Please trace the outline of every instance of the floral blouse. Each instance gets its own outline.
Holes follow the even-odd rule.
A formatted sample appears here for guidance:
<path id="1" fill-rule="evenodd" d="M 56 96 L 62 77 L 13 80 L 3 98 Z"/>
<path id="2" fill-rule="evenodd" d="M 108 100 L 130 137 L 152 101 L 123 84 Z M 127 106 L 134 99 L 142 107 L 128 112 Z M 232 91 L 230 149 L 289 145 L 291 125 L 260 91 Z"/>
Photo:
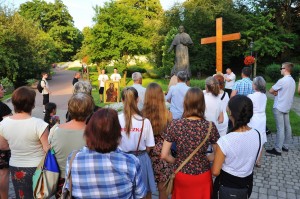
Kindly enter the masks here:
<path id="1" fill-rule="evenodd" d="M 191 120 L 185 118 L 177 120 L 173 120 L 168 127 L 166 133 L 164 133 L 163 137 L 166 141 L 171 142 L 176 142 L 177 156 L 175 160 L 174 169 L 177 169 L 180 164 L 196 149 L 205 138 L 208 131 L 209 126 L 209 122 L 204 119 L 196 120 Z M 205 172 L 210 169 L 210 164 L 206 156 L 206 152 L 209 144 L 215 144 L 220 137 L 216 127 L 213 122 L 210 135 L 206 142 L 199 150 L 184 167 L 179 171 L 186 174 L 197 175 Z"/>

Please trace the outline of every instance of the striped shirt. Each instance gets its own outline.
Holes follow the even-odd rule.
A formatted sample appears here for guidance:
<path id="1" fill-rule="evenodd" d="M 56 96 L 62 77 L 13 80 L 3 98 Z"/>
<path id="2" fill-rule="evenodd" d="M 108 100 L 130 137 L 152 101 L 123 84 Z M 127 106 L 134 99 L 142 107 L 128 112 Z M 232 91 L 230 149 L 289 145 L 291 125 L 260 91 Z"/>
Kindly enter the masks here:
<path id="1" fill-rule="evenodd" d="M 146 194 L 147 190 L 142 180 L 142 170 L 138 159 L 133 155 L 124 153 L 118 149 L 109 153 L 100 153 L 90 150 L 86 147 L 83 147 L 76 155 L 72 164 L 71 176 L 72 178 L 72 194 L 74 198 L 83 198 L 87 199 L 92 198 L 111 199 L 124 198 L 128 199 L 135 198 L 143 198 Z M 66 176 L 69 169 L 69 163 L 72 153 L 68 157 L 66 168 Z"/>

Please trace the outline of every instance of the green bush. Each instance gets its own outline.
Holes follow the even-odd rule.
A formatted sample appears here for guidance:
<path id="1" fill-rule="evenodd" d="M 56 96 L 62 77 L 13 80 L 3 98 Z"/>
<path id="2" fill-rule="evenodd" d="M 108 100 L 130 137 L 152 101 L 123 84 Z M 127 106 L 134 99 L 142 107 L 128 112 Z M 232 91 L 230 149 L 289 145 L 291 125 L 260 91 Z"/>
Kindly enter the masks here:
<path id="1" fill-rule="evenodd" d="M 128 66 L 127 72 L 127 76 L 130 77 L 131 77 L 131 75 L 135 72 L 145 73 L 148 71 L 146 69 L 139 66 L 130 66 L 129 68 Z"/>
<path id="2" fill-rule="evenodd" d="M 1 80 L 0 83 L 1 85 L 2 83 L 2 85 L 6 91 L 6 92 L 11 93 L 14 89 L 13 83 L 7 78 L 5 78 Z"/>
<path id="3" fill-rule="evenodd" d="M 281 65 L 279 64 L 270 64 L 272 65 L 268 65 L 265 70 L 265 73 L 270 81 L 275 82 L 282 77 L 282 76 L 280 72 Z M 297 81 L 299 77 L 300 67 L 300 65 L 294 65 L 294 67 L 292 73 L 292 77 Z"/>

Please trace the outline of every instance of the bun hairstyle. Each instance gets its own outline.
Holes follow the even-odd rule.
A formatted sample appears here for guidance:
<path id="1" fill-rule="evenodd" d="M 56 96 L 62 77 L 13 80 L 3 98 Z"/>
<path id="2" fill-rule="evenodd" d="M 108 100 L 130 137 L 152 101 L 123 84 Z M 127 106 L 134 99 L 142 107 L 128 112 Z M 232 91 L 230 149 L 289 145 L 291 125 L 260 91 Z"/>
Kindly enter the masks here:
<path id="1" fill-rule="evenodd" d="M 236 95 L 230 99 L 228 103 L 228 107 L 231 112 L 230 115 L 233 119 L 233 123 L 234 125 L 230 132 L 235 131 L 241 127 L 246 126 L 250 121 L 253 115 L 253 105 L 252 101 L 248 97 L 241 95 Z"/>
<path id="2" fill-rule="evenodd" d="M 207 78 L 206 79 L 205 83 L 206 85 L 207 91 L 212 93 L 214 96 L 218 96 L 220 90 L 219 86 L 219 82 L 213 77 L 211 76 Z"/>
<path id="3" fill-rule="evenodd" d="M 137 90 L 135 88 L 131 87 L 127 87 L 123 89 L 121 93 L 121 97 L 124 105 L 124 109 L 125 125 L 125 130 L 128 137 L 131 129 L 132 123 L 131 119 L 134 114 L 136 114 L 141 115 L 141 114 L 137 106 L 138 94 Z"/>

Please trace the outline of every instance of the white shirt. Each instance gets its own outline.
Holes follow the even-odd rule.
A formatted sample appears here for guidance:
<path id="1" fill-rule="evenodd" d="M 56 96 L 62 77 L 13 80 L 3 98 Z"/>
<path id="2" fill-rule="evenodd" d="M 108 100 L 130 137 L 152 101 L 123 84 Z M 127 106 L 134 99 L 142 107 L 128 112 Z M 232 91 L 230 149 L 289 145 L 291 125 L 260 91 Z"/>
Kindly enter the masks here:
<path id="1" fill-rule="evenodd" d="M 38 118 L 33 117 L 26 119 L 18 120 L 7 117 L 0 123 L 0 136 L 4 137 L 7 141 L 9 145 L 11 152 L 11 156 L 9 164 L 10 166 L 19 167 L 37 167 L 39 163 L 44 156 L 44 151 L 40 139 L 48 124 L 42 120 Z"/>
<path id="2" fill-rule="evenodd" d="M 278 80 L 276 84 L 272 86 L 273 90 L 278 91 L 278 95 L 276 96 L 275 97 L 273 108 L 275 108 L 279 110 L 280 112 L 287 113 L 289 112 L 292 106 L 293 102 L 296 85 L 294 80 L 291 75 L 287 75 L 282 78 Z"/>
<path id="3" fill-rule="evenodd" d="M 222 111 L 221 101 L 219 97 L 215 96 L 211 93 L 210 92 L 208 93 L 205 91 L 203 91 L 205 100 L 205 118 L 207 121 L 211 121 L 215 123 L 216 125 L 218 122 L 218 118 L 220 114 Z"/>
<path id="4" fill-rule="evenodd" d="M 43 88 L 42 93 L 43 94 L 49 94 L 49 93 L 45 88 L 44 90 L 45 86 L 49 91 L 49 85 L 46 79 L 43 78 L 41 82 L 41 87 Z"/>
<path id="5" fill-rule="evenodd" d="M 255 164 L 259 146 L 259 137 L 257 131 L 253 129 L 242 133 L 236 132 L 232 132 L 224 136 L 220 137 L 217 143 L 221 150 L 225 156 L 225 160 L 222 166 L 222 170 L 232 175 L 239 177 L 244 177 L 248 176 L 252 173 L 254 165 Z"/>
<path id="6" fill-rule="evenodd" d="M 120 74 L 116 73 L 113 73 L 110 77 L 111 80 L 114 81 L 120 81 L 121 79 L 121 78 Z"/>
<path id="7" fill-rule="evenodd" d="M 228 125 L 229 117 L 228 117 L 226 109 L 229 101 L 229 98 L 228 93 L 227 93 L 223 91 L 223 93 L 220 93 L 218 96 L 219 100 L 220 98 L 221 104 L 221 109 L 223 113 L 224 118 L 223 123 L 220 123 L 220 125 L 217 121 L 216 126 L 220 135 L 221 136 L 227 135 L 226 134 L 228 129 Z M 224 93 L 225 93 L 224 97 L 225 98 L 221 99 Z"/>
<path id="8" fill-rule="evenodd" d="M 236 76 L 232 71 L 228 76 L 228 74 L 224 74 L 224 78 L 228 78 L 232 81 L 226 81 L 225 79 L 225 88 L 228 89 L 232 89 L 233 86 L 235 82 Z"/>
<path id="9" fill-rule="evenodd" d="M 143 107 L 144 103 L 145 91 L 146 93 L 146 88 L 145 88 L 140 84 L 133 84 L 132 87 L 133 87 L 137 90 L 139 99 L 138 102 L 138 109 L 141 111 Z"/>
<path id="10" fill-rule="evenodd" d="M 100 74 L 98 78 L 98 79 L 100 82 L 100 87 L 104 87 L 105 85 L 105 81 L 107 81 L 109 79 L 107 75 L 105 74 Z"/>
<path id="11" fill-rule="evenodd" d="M 121 127 L 121 132 L 122 138 L 118 148 L 123 151 L 126 152 L 132 152 L 136 151 L 141 130 L 142 126 L 142 117 L 135 114 L 132 118 L 132 123 L 131 130 L 129 136 L 126 134 L 124 113 L 123 113 L 118 116 Z M 141 139 L 139 146 L 139 150 L 146 150 L 146 147 L 154 147 L 155 145 L 154 136 L 151 124 L 149 120 L 145 118 L 144 121 L 144 126 Z"/>

